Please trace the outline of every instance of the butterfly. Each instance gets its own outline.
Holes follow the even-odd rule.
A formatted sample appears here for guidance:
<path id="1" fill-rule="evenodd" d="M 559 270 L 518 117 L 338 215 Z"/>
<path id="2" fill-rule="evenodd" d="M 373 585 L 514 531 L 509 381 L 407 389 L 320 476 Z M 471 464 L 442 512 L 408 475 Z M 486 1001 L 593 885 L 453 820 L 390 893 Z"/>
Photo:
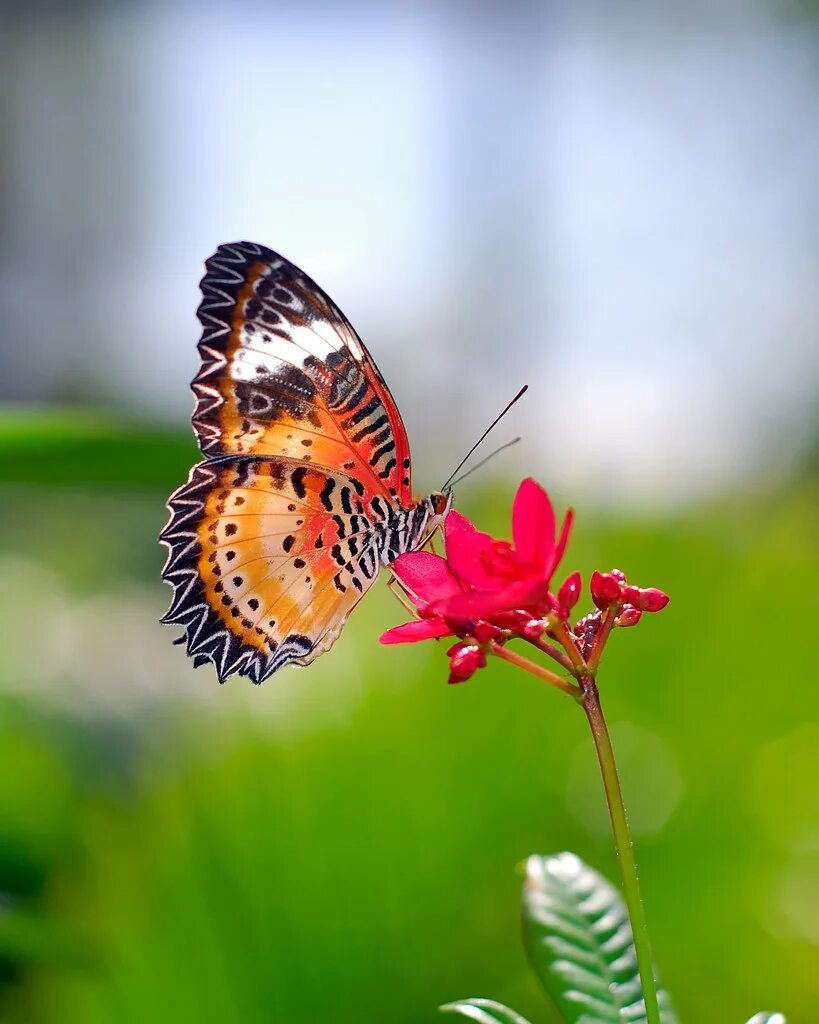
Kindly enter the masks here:
<path id="1" fill-rule="evenodd" d="M 385 567 L 402 553 L 422 548 L 444 521 L 452 503 L 447 488 L 416 500 L 412 493 L 410 448 L 402 419 L 382 375 L 346 317 L 314 281 L 277 253 L 252 242 L 222 244 L 206 262 L 199 308 L 201 367 L 191 386 L 197 400 L 191 421 L 203 458 L 167 502 L 171 517 L 159 537 L 169 553 L 161 576 L 173 587 L 171 606 L 161 621 L 184 627 L 183 642 L 196 667 L 212 662 L 221 681 L 235 673 L 260 683 L 286 665 L 307 665 L 333 645 L 351 612 Z"/>

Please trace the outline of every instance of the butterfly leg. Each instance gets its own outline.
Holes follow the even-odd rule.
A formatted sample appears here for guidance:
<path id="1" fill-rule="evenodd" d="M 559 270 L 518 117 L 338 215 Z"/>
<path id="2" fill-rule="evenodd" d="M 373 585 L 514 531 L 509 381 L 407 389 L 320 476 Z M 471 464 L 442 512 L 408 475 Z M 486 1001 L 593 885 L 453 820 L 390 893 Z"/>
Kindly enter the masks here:
<path id="1" fill-rule="evenodd" d="M 413 618 L 419 618 L 417 610 L 412 604 L 407 597 L 404 589 L 397 577 L 393 574 L 390 578 L 387 584 L 388 588 L 399 601 L 405 609 L 411 614 Z"/>

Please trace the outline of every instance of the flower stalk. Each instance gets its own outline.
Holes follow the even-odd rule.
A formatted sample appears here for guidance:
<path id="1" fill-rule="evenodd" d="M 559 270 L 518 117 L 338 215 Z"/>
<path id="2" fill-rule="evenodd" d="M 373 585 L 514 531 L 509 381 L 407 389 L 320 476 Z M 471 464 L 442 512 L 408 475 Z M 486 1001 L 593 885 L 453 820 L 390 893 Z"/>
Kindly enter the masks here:
<path id="1" fill-rule="evenodd" d="M 628 911 L 643 994 L 647 1024 L 661 1024 L 656 981 L 654 975 L 647 921 L 641 896 L 636 861 L 614 754 L 596 683 L 592 675 L 581 675 L 579 681 L 583 696 L 581 702 L 590 726 L 600 768 L 608 807 L 613 839 L 618 860 L 625 901 Z"/>

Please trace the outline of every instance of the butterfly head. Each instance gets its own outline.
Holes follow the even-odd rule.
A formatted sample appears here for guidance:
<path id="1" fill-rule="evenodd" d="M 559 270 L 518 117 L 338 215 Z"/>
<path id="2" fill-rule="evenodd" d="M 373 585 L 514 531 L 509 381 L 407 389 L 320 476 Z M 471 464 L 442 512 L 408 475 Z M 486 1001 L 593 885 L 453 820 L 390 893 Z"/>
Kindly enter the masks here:
<path id="1" fill-rule="evenodd" d="M 451 490 L 448 489 L 444 491 L 434 492 L 427 497 L 427 502 L 432 516 L 441 519 L 445 518 L 451 508 L 453 497 Z"/>
<path id="2" fill-rule="evenodd" d="M 426 497 L 425 502 L 427 509 L 427 529 L 432 533 L 439 529 L 443 529 L 444 522 L 452 506 L 453 496 L 451 489 L 434 492 Z"/>

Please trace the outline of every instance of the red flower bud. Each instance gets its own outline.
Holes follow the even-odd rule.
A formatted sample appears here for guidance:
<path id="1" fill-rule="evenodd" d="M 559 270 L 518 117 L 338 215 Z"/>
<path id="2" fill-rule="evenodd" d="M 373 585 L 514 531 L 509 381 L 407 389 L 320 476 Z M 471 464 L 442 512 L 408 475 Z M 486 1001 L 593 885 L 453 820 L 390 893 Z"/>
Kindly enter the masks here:
<path id="1" fill-rule="evenodd" d="M 559 613 L 562 618 L 567 618 L 570 611 L 576 604 L 579 599 L 582 586 L 581 576 L 579 572 L 573 572 L 566 580 L 559 589 L 557 597 L 559 608 Z"/>
<path id="2" fill-rule="evenodd" d="M 612 576 L 622 585 L 626 583 L 626 575 L 621 570 L 617 569 L 612 569 L 609 574 Z"/>
<path id="3" fill-rule="evenodd" d="M 500 628 L 488 622 L 481 620 L 476 623 L 471 633 L 480 643 L 486 643 L 503 638 L 503 630 Z"/>
<path id="4" fill-rule="evenodd" d="M 593 601 L 599 609 L 604 610 L 621 599 L 622 590 L 620 581 L 615 577 L 614 573 L 602 573 L 594 570 L 590 582 L 590 590 Z"/>
<path id="5" fill-rule="evenodd" d="M 451 684 L 463 682 L 470 678 L 476 670 L 486 665 L 486 657 L 481 647 L 475 644 L 457 643 L 450 648 L 447 653 L 450 659 L 450 672 L 448 682 Z"/>
<path id="6" fill-rule="evenodd" d="M 623 601 L 645 612 L 653 612 L 661 610 L 668 604 L 669 596 L 656 588 L 639 588 L 635 586 L 625 586 L 622 591 Z"/>
<path id="7" fill-rule="evenodd" d="M 548 627 L 548 622 L 541 619 L 531 619 L 518 630 L 520 636 L 525 639 L 531 641 L 539 639 Z"/>
<path id="8" fill-rule="evenodd" d="M 638 608 L 626 603 L 615 621 L 615 625 L 623 627 L 633 626 L 638 623 L 642 615 L 642 611 Z"/>
<path id="9" fill-rule="evenodd" d="M 499 613 L 493 616 L 492 623 L 502 630 L 507 630 L 518 634 L 532 618 L 532 614 L 521 610 L 513 610 Z"/>
<path id="10" fill-rule="evenodd" d="M 656 612 L 665 608 L 670 599 L 668 595 L 662 591 L 656 588 L 646 588 L 640 590 L 640 599 L 637 606 L 643 611 L 648 612 Z"/>

